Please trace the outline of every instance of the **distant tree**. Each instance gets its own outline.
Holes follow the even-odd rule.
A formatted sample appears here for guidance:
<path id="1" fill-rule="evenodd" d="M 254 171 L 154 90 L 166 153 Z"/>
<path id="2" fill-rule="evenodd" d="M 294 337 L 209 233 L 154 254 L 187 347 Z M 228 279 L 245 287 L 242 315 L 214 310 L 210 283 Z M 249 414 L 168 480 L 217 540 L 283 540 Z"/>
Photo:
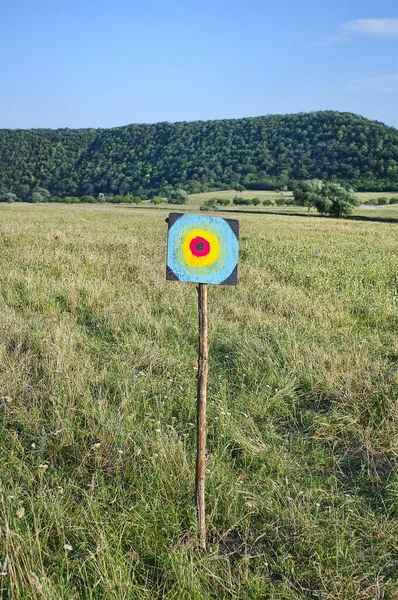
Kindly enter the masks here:
<path id="1" fill-rule="evenodd" d="M 261 202 L 260 198 L 256 197 L 255 197 L 251 199 L 251 204 L 255 206 L 258 206 Z"/>
<path id="2" fill-rule="evenodd" d="M 130 190 L 129 182 L 125 180 L 121 182 L 119 186 L 119 190 L 118 190 L 120 195 L 124 195 L 123 196 L 128 194 Z"/>
<path id="3" fill-rule="evenodd" d="M 141 199 L 144 200 L 148 197 L 147 196 L 145 188 L 141 185 L 137 186 L 139 187 L 135 187 L 134 191 L 134 195 L 135 195 Z"/>
<path id="4" fill-rule="evenodd" d="M 270 198 L 266 198 L 263 202 L 263 205 L 266 206 L 272 206 L 274 204 L 272 200 Z"/>
<path id="5" fill-rule="evenodd" d="M 29 185 L 25 184 L 20 184 L 22 185 L 17 186 L 16 191 L 17 195 L 21 200 L 22 201 L 26 201 L 30 195 L 30 189 Z"/>
<path id="6" fill-rule="evenodd" d="M 51 194 L 49 190 L 46 188 L 39 186 L 37 186 L 33 188 L 33 192 L 40 193 L 46 200 L 44 201 L 48 201 L 51 197 Z"/>
<path id="7" fill-rule="evenodd" d="M 84 185 L 82 189 L 84 195 L 93 197 L 95 192 L 95 187 L 93 184 L 89 183 L 88 183 Z"/>
<path id="8" fill-rule="evenodd" d="M 85 195 L 80 198 L 80 202 L 85 203 L 95 203 L 96 201 L 96 199 L 91 195 Z"/>
<path id="9" fill-rule="evenodd" d="M 233 204 L 236 205 L 246 206 L 250 206 L 251 202 L 251 199 L 247 198 L 243 198 L 238 196 L 235 196 L 233 199 Z"/>
<path id="10" fill-rule="evenodd" d="M 315 206 L 318 211 L 324 214 L 328 214 L 338 218 L 349 215 L 353 212 L 354 207 L 359 205 L 359 201 L 352 188 L 345 188 L 340 184 L 333 182 L 323 183 L 321 197 L 316 200 Z"/>
<path id="11" fill-rule="evenodd" d="M 51 195 L 48 189 L 39 186 L 35 186 L 37 187 L 34 187 L 32 193 L 27 199 L 28 202 L 35 203 L 50 202 L 51 200 Z"/>
<path id="12" fill-rule="evenodd" d="M 323 182 L 317 179 L 311 180 L 306 180 L 297 185 L 293 191 L 294 203 L 298 206 L 304 206 L 308 207 L 308 211 L 315 206 L 316 201 L 321 198 L 321 195 L 323 186 Z"/>
<path id="13" fill-rule="evenodd" d="M 214 212 L 218 210 L 218 206 L 217 199 L 215 198 L 211 198 L 206 201 L 200 206 L 200 211 L 212 211 Z"/>
<path id="14" fill-rule="evenodd" d="M 17 200 L 17 195 L 11 192 L 1 188 L 0 193 L 0 202 L 11 203 L 16 202 Z"/>
<path id="15" fill-rule="evenodd" d="M 18 200 L 17 195 L 11 192 L 9 193 L 8 194 L 8 203 L 13 203 L 17 201 Z"/>
<path id="16" fill-rule="evenodd" d="M 394 197 L 392 197 L 389 199 L 389 203 L 390 205 L 397 204 L 398 204 L 398 196 Z"/>
<path id="17" fill-rule="evenodd" d="M 57 192 L 61 195 L 67 194 L 71 195 L 71 196 L 76 194 L 78 190 L 78 187 L 72 178 L 69 178 L 57 183 L 55 187 Z"/>
<path id="18" fill-rule="evenodd" d="M 164 198 L 160 196 L 155 196 L 151 199 L 151 203 L 157 205 L 161 204 L 162 203 L 167 202 L 167 199 Z"/>
<path id="19" fill-rule="evenodd" d="M 173 188 L 169 183 L 165 182 L 164 182 L 161 187 L 159 191 L 160 195 L 165 197 L 168 199 L 170 194 L 173 192 Z"/>
<path id="20" fill-rule="evenodd" d="M 187 204 L 189 200 L 189 197 L 186 191 L 180 188 L 179 188 L 168 193 L 168 203 L 171 204 L 176 204 L 180 205 Z"/>
<path id="21" fill-rule="evenodd" d="M 231 200 L 227 198 L 212 197 L 208 199 L 204 204 L 209 203 L 209 205 L 223 206 L 227 206 L 231 204 Z"/>
<path id="22" fill-rule="evenodd" d="M 45 202 L 45 198 L 43 195 L 36 191 L 34 191 L 28 199 L 27 201 L 31 203 L 40 203 Z"/>

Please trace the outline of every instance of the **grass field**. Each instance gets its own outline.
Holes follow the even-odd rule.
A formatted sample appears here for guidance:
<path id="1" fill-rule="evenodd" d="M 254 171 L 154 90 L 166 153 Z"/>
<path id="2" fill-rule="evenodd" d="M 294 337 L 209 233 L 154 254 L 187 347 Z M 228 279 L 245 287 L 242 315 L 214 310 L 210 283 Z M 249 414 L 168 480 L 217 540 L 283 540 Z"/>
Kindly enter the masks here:
<path id="1" fill-rule="evenodd" d="M 241 226 L 239 286 L 209 289 L 210 363 L 207 497 L 209 552 L 197 550 L 194 493 L 197 320 L 195 286 L 165 282 L 166 211 L 115 206 L 13 205 L 0 206 L 0 454 L 0 596 L 5 599 L 98 600 L 166 599 L 319 600 L 398 600 L 398 407 L 398 237 L 396 224 L 268 215 L 239 215 Z"/>

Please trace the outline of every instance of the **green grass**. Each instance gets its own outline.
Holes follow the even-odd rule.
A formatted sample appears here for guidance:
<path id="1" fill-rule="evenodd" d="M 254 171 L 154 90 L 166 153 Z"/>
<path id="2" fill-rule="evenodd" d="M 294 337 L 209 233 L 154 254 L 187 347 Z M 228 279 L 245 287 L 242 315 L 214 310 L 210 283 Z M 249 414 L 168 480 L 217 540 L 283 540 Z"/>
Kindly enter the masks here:
<path id="1" fill-rule="evenodd" d="M 239 287 L 209 289 L 210 360 L 207 498 L 208 553 L 197 548 L 194 493 L 197 320 L 195 286 L 164 281 L 167 210 L 148 210 L 114 206 L 13 205 L 0 207 L 0 404 L 1 416 L 0 527 L 1 597 L 14 600 L 147 599 L 398 600 L 398 478 L 396 469 L 398 454 L 398 239 L 396 225 L 295 217 L 240 215 L 241 229 Z"/>

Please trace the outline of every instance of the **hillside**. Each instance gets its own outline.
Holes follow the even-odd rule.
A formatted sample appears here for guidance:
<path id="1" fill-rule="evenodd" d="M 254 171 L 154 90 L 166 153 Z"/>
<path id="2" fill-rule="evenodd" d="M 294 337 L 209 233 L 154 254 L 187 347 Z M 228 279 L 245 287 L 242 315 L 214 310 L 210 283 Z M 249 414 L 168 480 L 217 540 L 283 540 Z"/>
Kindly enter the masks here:
<path id="1" fill-rule="evenodd" d="M 254 118 L 172 123 L 136 124 L 110 129 L 0 130 L 0 186 L 15 192 L 23 200 L 35 185 L 47 187 L 54 195 L 112 193 L 125 194 L 130 192 L 143 197 L 165 191 L 168 187 L 182 186 L 192 193 L 204 191 L 216 187 L 227 188 L 242 185 L 249 189 L 269 189 L 305 178 L 335 179 L 348 182 L 359 190 L 398 190 L 398 130 L 353 114 L 328 111 L 288 115 L 273 115 Z"/>

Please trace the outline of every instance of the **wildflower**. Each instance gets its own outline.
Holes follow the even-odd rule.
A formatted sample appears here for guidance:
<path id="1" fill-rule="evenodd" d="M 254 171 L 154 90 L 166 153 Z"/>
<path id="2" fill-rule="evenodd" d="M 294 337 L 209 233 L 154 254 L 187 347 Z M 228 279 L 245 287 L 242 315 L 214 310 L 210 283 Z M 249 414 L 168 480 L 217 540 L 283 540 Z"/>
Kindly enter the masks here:
<path id="1" fill-rule="evenodd" d="M 68 552 L 73 550 L 73 547 L 69 544 L 64 544 L 63 547 L 64 550 Z"/>
<path id="2" fill-rule="evenodd" d="M 22 519 L 25 515 L 25 509 L 22 505 L 21 508 L 20 506 L 16 512 L 16 516 L 20 519 Z"/>

